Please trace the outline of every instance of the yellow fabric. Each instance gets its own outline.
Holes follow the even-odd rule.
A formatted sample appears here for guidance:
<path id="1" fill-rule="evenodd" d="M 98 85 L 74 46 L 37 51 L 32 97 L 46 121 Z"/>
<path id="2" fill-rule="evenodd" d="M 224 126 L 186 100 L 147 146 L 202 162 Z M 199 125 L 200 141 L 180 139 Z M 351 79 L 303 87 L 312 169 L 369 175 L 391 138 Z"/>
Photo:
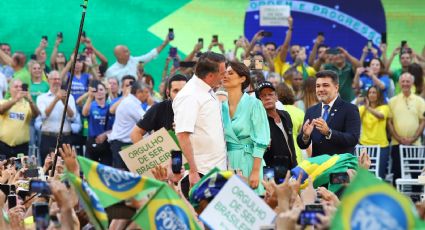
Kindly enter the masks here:
<path id="1" fill-rule="evenodd" d="M 0 131 L 0 141 L 1 141 L 12 147 L 28 142 L 30 138 L 30 122 L 32 117 L 32 113 L 29 102 L 23 99 L 15 104 L 5 113 L 0 115 L 0 122 L 1 126 Z M 0 105 L 10 100 L 10 99 L 0 101 Z"/>
<path id="2" fill-rule="evenodd" d="M 296 154 L 296 158 L 298 163 L 302 162 L 304 160 L 302 156 L 302 152 L 296 142 L 297 138 L 298 133 L 299 134 L 302 127 L 305 114 L 302 110 L 293 105 L 285 105 L 285 109 L 289 114 L 290 115 L 293 126 L 292 134 L 293 136 L 294 143 Z"/>
<path id="3" fill-rule="evenodd" d="M 361 120 L 361 132 L 360 143 L 363 145 L 380 145 L 381 148 L 387 147 L 389 144 L 386 133 L 386 125 L 390 110 L 388 105 L 381 105 L 375 109 L 384 115 L 384 119 L 379 119 L 373 115 L 370 111 L 366 110 L 365 106 L 360 106 L 359 109 Z"/>
<path id="4" fill-rule="evenodd" d="M 416 132 L 419 127 L 420 123 L 424 117 L 423 115 L 425 111 L 425 104 L 424 99 L 414 94 L 410 94 L 409 97 L 405 97 L 402 92 L 396 96 L 390 99 L 389 104 L 390 109 L 390 113 L 389 118 L 392 118 L 394 127 L 395 130 L 400 137 L 414 137 Z M 399 143 L 393 137 L 392 140 L 391 145 L 398 145 Z M 420 145 L 420 137 L 414 144 L 412 145 Z"/>
<path id="5" fill-rule="evenodd" d="M 279 55 L 277 55 L 274 59 L 275 72 L 279 74 L 279 75 L 283 77 L 285 72 L 292 66 L 287 62 L 284 62 L 281 60 Z M 316 72 L 313 68 L 309 66 L 305 66 L 305 68 L 309 77 L 315 77 Z M 298 72 L 303 73 L 302 66 L 297 66 L 297 68 Z M 289 85 L 291 85 L 291 82 L 288 81 L 288 79 L 285 79 L 285 83 Z"/>

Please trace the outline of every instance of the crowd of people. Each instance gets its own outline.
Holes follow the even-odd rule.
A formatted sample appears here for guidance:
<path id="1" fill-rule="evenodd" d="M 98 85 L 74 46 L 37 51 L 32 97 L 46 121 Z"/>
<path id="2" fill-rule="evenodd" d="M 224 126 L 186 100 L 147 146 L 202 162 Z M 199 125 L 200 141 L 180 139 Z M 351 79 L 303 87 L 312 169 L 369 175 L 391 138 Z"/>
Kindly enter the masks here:
<path id="1" fill-rule="evenodd" d="M 70 172 L 76 169 L 76 154 L 122 170 L 129 170 L 119 154 L 122 149 L 135 143 L 164 127 L 175 132 L 180 148 L 190 168 L 185 172 L 174 174 L 169 169 L 158 166 L 153 172 L 156 179 L 170 182 L 170 186 L 181 192 L 181 199 L 190 199 L 191 190 L 211 169 L 234 170 L 278 215 L 275 222 L 277 229 L 296 229 L 298 215 L 305 205 L 320 202 L 325 208 L 325 215 L 320 215 L 318 229 L 328 229 L 333 215 L 339 203 L 342 194 L 330 192 L 326 187 L 313 188 L 312 184 L 300 191 L 300 180 L 289 180 L 289 171 L 305 160 L 326 154 L 354 153 L 356 145 L 380 145 L 379 177 L 384 180 L 391 174 L 393 184 L 401 175 L 399 145 L 423 145 L 423 133 L 425 125 L 425 92 L 424 88 L 425 46 L 422 53 L 415 52 L 405 41 L 387 57 L 387 44 L 383 43 L 378 47 L 365 45 L 359 59 L 342 47 L 326 46 L 324 34 L 318 35 L 310 53 L 303 45 L 292 41 L 293 21 L 291 17 L 283 44 L 262 43 L 266 31 L 258 31 L 250 41 L 242 36 L 236 39 L 232 51 L 226 52 L 223 43 L 213 38 L 210 44 L 204 48 L 204 39 L 200 39 L 194 46 L 193 51 L 183 59 L 171 49 L 165 63 L 162 76 L 154 77 L 145 71 L 144 67 L 168 46 L 175 37 L 168 33 L 162 44 L 141 56 L 132 56 L 126 45 L 117 45 L 113 50 L 116 61 L 111 65 L 89 37 L 82 37 L 83 50 L 76 56 L 66 54 L 60 51 L 63 38 L 58 34 L 48 64 L 47 39 L 43 37 L 31 58 L 3 41 L 0 46 L 0 126 L 1 184 L 16 188 L 16 193 L 27 190 L 29 179 L 25 172 L 31 168 L 29 161 L 33 154 L 38 157 L 33 163 L 41 167 L 39 177 L 44 179 L 50 170 L 56 170 L 56 177 L 48 179 L 51 191 L 50 214 L 58 220 L 50 222 L 52 228 L 68 227 L 74 229 L 91 227 L 74 191 L 59 181 L 65 165 Z M 0 191 L 0 206 L 9 214 L 9 221 L 0 218 L 0 228 L 23 228 L 27 217 L 32 216 L 31 204 L 39 202 L 49 202 L 49 196 L 34 196 L 30 193 L 18 193 L 16 206 L 5 208 L 5 201 L 12 192 L 8 194 Z M 61 143 L 64 143 L 56 169 L 51 169 L 63 113 L 65 113 Z M 283 183 L 277 184 L 263 177 L 264 168 L 271 168 L 287 176 Z M 129 220 L 111 220 L 110 229 L 123 229 L 134 224 Z M 366 152 L 359 160 L 359 167 L 370 168 L 370 160 Z M 390 69 L 395 58 L 402 64 L 399 69 Z M 67 83 L 72 83 L 66 112 Z M 205 206 L 195 207 L 193 215 L 200 214 Z M 348 170 L 351 180 L 356 174 L 355 170 Z M 422 216 L 425 206 L 420 204 L 418 208 Z M 74 71 L 70 70 L 75 60 Z"/>

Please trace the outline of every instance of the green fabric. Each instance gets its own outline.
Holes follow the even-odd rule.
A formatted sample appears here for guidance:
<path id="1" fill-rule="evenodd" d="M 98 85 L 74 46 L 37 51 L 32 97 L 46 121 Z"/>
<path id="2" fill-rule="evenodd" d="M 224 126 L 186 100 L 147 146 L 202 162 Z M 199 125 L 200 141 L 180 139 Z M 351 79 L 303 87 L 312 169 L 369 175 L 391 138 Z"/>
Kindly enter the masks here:
<path id="1" fill-rule="evenodd" d="M 65 173 L 66 177 L 78 195 L 80 199 L 79 200 L 83 203 L 83 207 L 85 211 L 89 218 L 91 224 L 98 230 L 108 229 L 108 218 L 104 208 L 99 202 L 99 200 L 96 195 L 87 185 L 86 183 L 81 180 L 81 178 L 77 177 L 73 174 L 67 171 Z"/>
<path id="2" fill-rule="evenodd" d="M 22 83 L 25 83 L 29 85 L 31 84 L 31 76 L 27 68 L 25 67 L 23 68 L 18 71 L 14 72 L 13 78 L 16 79 L 18 79 L 22 81 Z"/>
<path id="3" fill-rule="evenodd" d="M 31 83 L 30 88 L 29 86 L 29 91 L 31 95 L 33 102 L 36 103 L 37 97 L 42 94 L 48 92 L 50 87 L 48 83 L 46 81 L 42 81 L 38 83 Z"/>
<path id="4" fill-rule="evenodd" d="M 303 64 L 302 66 L 301 64 L 302 70 L 303 80 L 304 80 L 308 79 L 309 75 L 308 77 L 308 73 L 305 67 L 305 64 Z"/>
<path id="5" fill-rule="evenodd" d="M 139 226 L 143 229 L 194 229 L 196 230 L 201 229 L 194 217 L 187 204 L 167 185 L 163 184 L 156 193 L 141 209 L 132 219 Z"/>
<path id="6" fill-rule="evenodd" d="M 349 62 L 346 62 L 345 66 L 341 69 L 337 68 L 335 65 L 331 64 L 325 64 L 324 67 L 325 70 L 330 70 L 334 71 L 338 74 L 339 80 L 339 92 L 342 99 L 348 102 L 351 102 L 355 97 L 355 93 L 353 89 L 352 88 L 352 84 L 355 74 L 355 73 L 352 66 Z"/>
<path id="7" fill-rule="evenodd" d="M 293 105 L 284 105 L 284 110 L 288 112 L 290 116 L 293 126 L 292 134 L 294 142 L 294 145 L 296 153 L 296 158 L 298 163 L 302 162 L 303 161 L 302 152 L 297 143 L 296 144 L 297 137 L 302 127 L 304 119 L 305 113 L 300 109 Z"/>
<path id="8" fill-rule="evenodd" d="M 98 196 L 100 204 L 104 207 L 108 207 L 123 200 L 125 200 L 134 197 L 145 190 L 157 189 L 164 183 L 154 179 L 129 172 L 113 168 L 88 159 L 80 156 L 77 157 L 81 169 L 88 184 L 93 191 Z"/>
<path id="9" fill-rule="evenodd" d="M 378 179 L 369 172 L 363 169 L 359 169 L 357 175 L 344 192 L 343 197 L 331 224 L 331 230 L 362 229 L 425 229 L 425 225 L 423 221 L 419 219 L 415 208 L 409 198 L 398 192 L 390 185 Z"/>
<path id="10" fill-rule="evenodd" d="M 254 161 L 254 158 L 261 158 L 262 160 L 265 151 L 270 142 L 270 130 L 267 115 L 261 101 L 244 93 L 239 102 L 233 118 L 230 117 L 229 108 L 227 101 L 223 103 L 222 109 L 224 129 L 225 137 L 227 146 L 228 160 L 232 169 L 238 169 L 242 171 L 243 176 L 248 178 L 251 174 Z M 261 168 L 260 166 L 259 179 L 259 187 L 255 190 L 257 194 L 262 195 L 265 190 L 261 183 L 263 176 L 263 167 L 265 164 L 263 159 Z"/>
<path id="11" fill-rule="evenodd" d="M 400 93 L 401 89 L 399 83 L 399 79 L 403 72 L 402 68 L 398 68 L 400 69 L 397 69 L 392 72 L 392 76 L 391 77 L 394 83 L 395 88 L 394 95 L 398 95 L 396 94 Z"/>

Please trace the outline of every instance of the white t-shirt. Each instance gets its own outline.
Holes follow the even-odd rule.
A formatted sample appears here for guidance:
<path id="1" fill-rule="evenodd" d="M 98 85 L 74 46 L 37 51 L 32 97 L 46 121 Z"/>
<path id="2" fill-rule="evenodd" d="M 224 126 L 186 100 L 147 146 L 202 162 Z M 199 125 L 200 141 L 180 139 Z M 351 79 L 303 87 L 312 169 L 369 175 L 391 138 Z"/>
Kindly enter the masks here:
<path id="1" fill-rule="evenodd" d="M 0 71 L 0 100 L 4 99 L 3 98 L 3 95 L 7 92 L 8 88 L 8 85 L 6 76 L 2 73 Z"/>
<path id="2" fill-rule="evenodd" d="M 145 113 L 142 108 L 140 100 L 130 93 L 129 95 L 125 97 L 117 108 L 115 115 L 115 120 L 112 128 L 112 132 L 108 136 L 108 141 L 117 140 L 126 143 L 131 143 L 130 135 L 132 130 L 138 121 L 143 118 Z"/>
<path id="3" fill-rule="evenodd" d="M 227 169 L 226 147 L 224 135 L 220 102 L 216 97 L 210 86 L 194 75 L 191 79 L 177 95 L 173 101 L 174 119 L 176 127 L 175 129 L 176 133 L 191 132 L 190 139 L 192 145 L 195 162 L 200 173 L 205 174 L 215 167 L 217 167 L 221 170 Z"/>
<path id="4" fill-rule="evenodd" d="M 153 48 L 149 53 L 139 56 L 135 57 L 131 56 L 130 57 L 126 65 L 121 64 L 117 62 L 116 62 L 108 68 L 105 74 L 106 78 L 115 77 L 119 78 L 118 79 L 120 83 L 122 78 L 122 77 L 126 75 L 131 75 L 137 78 L 137 65 L 138 65 L 140 61 L 146 63 L 150 61 L 158 56 L 157 48 Z"/>

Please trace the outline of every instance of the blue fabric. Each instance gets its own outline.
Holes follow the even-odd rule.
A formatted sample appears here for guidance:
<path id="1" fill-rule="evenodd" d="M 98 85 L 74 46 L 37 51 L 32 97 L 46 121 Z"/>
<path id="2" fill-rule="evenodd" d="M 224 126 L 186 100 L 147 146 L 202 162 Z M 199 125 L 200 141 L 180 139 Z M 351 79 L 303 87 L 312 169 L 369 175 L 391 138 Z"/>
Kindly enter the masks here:
<path id="1" fill-rule="evenodd" d="M 76 101 L 77 101 L 79 97 L 86 93 L 88 90 L 89 83 L 89 79 L 90 75 L 87 73 L 83 73 L 80 75 L 80 79 L 78 79 L 75 75 L 73 78 L 71 88 L 71 93 Z M 70 73 L 68 73 L 68 77 L 70 77 Z"/>
<path id="2" fill-rule="evenodd" d="M 387 175 L 387 170 L 389 161 L 389 157 L 390 151 L 389 147 L 384 147 L 386 148 L 381 148 L 380 153 L 379 170 L 378 174 L 380 175 L 378 176 L 382 178 L 380 179 L 385 179 L 386 173 Z"/>
<path id="3" fill-rule="evenodd" d="M 109 103 L 107 102 L 103 108 L 98 105 L 96 101 L 93 101 L 91 104 L 88 117 L 88 136 L 91 137 L 95 137 L 108 130 L 112 130 L 113 121 L 113 117 L 109 115 L 107 126 L 105 130 L 105 122 L 107 113 L 109 109 Z"/>
<path id="4" fill-rule="evenodd" d="M 386 104 L 388 101 L 388 92 L 391 87 L 390 79 L 388 75 L 381 75 L 383 76 L 379 77 L 379 80 L 383 82 L 385 86 L 385 90 L 380 90 L 382 91 Z M 361 91 L 366 92 L 370 87 L 375 85 L 373 82 L 372 78 L 367 75 L 361 75 L 360 80 L 362 82 L 362 86 L 360 89 Z"/>
<path id="5" fill-rule="evenodd" d="M 327 121 L 329 113 L 329 110 L 330 106 L 328 105 L 324 105 L 323 108 L 324 110 L 322 118 L 326 121 Z"/>

